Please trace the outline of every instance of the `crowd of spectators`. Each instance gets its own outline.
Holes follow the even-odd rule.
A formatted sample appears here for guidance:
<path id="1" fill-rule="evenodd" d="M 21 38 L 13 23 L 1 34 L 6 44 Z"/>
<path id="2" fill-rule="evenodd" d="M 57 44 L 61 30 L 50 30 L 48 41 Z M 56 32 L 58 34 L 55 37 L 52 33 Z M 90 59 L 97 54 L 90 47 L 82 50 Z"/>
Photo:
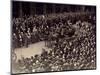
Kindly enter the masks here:
<path id="1" fill-rule="evenodd" d="M 64 13 L 62 14 L 55 14 L 43 15 L 25 16 L 18 18 L 13 18 L 12 23 L 12 48 L 15 49 L 15 48 L 28 47 L 30 43 L 31 44 L 32 44 L 36 43 L 34 42 L 45 41 L 45 46 L 51 48 L 51 50 L 50 51 L 46 51 L 44 48 L 40 55 L 31 56 L 30 58 L 25 58 L 23 57 L 17 61 L 18 67 L 21 73 L 25 73 L 40 72 L 60 71 L 72 70 L 89 69 L 95 69 L 96 67 L 96 18 L 95 14 L 91 13 Z"/>

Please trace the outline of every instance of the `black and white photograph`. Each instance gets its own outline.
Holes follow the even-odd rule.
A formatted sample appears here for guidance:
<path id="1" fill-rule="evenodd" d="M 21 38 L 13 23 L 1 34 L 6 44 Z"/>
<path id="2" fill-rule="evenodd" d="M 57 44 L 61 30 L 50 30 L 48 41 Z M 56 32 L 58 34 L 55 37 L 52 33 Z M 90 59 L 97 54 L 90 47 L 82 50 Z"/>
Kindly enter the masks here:
<path id="1" fill-rule="evenodd" d="M 88 70 L 96 70 L 96 6 L 94 5 L 84 5 L 56 3 L 40 2 L 33 2 L 35 1 L 30 2 L 26 1 L 22 1 L 12 0 L 11 3 L 11 74 L 28 74 L 37 73 L 54 72 L 69 71 Z"/>

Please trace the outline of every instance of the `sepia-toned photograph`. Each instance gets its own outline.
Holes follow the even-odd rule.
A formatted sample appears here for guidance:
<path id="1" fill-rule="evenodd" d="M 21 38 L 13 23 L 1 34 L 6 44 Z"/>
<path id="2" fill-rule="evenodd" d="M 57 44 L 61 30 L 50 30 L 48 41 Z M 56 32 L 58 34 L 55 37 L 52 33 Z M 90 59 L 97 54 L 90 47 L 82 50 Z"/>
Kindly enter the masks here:
<path id="1" fill-rule="evenodd" d="M 89 70 L 95 70 L 96 68 L 96 6 L 90 5 L 65 4 L 55 3 L 37 2 L 19 1 L 15 0 L 17 1 L 12 0 L 11 3 L 11 50 L 11 74 L 27 74 L 36 73 L 53 72 L 70 71 Z"/>

